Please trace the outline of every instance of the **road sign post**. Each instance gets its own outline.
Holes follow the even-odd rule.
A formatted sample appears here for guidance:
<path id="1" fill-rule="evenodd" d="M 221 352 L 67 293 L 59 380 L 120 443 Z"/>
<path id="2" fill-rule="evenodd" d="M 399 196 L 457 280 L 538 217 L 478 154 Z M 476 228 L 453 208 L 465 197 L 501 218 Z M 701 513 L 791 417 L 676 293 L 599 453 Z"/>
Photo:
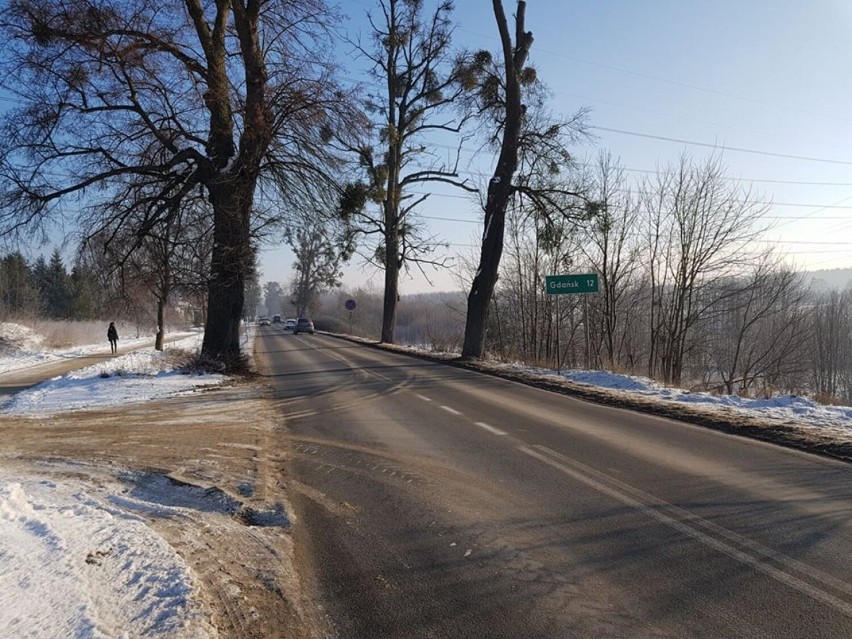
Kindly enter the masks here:
<path id="1" fill-rule="evenodd" d="M 561 318 L 559 300 L 559 296 L 556 296 L 555 300 L 556 304 L 556 341 L 556 361 L 557 375 L 561 375 L 560 338 Z"/>
<path id="2" fill-rule="evenodd" d="M 580 294 L 598 293 L 599 288 L 599 279 L 597 273 L 589 273 L 585 274 L 553 275 L 545 276 L 545 287 L 547 295 Z M 560 322 L 559 297 L 556 297 L 557 326 L 556 331 L 556 362 L 557 374 L 561 374 L 561 365 L 559 337 L 561 330 Z M 585 339 L 585 350 L 586 368 L 588 369 L 590 365 L 587 300 L 584 298 L 584 316 L 583 320 Z"/>
<path id="3" fill-rule="evenodd" d="M 345 304 L 345 308 L 349 311 L 349 334 L 352 335 L 352 311 L 356 309 L 357 304 L 356 304 L 355 300 L 350 298 L 346 300 Z"/>

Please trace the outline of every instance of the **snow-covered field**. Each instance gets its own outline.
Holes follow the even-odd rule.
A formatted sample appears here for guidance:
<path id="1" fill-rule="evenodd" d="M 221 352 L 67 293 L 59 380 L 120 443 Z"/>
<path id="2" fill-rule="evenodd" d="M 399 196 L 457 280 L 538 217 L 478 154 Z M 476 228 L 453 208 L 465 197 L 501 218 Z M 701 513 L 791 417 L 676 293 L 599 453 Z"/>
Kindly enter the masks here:
<path id="1" fill-rule="evenodd" d="M 110 348 L 106 338 L 106 327 L 102 332 L 102 340 L 96 343 L 82 344 L 60 349 L 45 348 L 45 337 L 30 328 L 19 324 L 6 322 L 0 324 L 0 374 L 34 366 L 89 355 L 110 353 Z M 120 339 L 119 344 L 122 349 L 129 347 L 136 348 L 152 342 L 152 336 L 128 339 Z"/>
<path id="2" fill-rule="evenodd" d="M 139 402 L 194 391 L 201 387 L 219 384 L 225 380 L 225 376 L 213 374 L 187 374 L 174 370 L 174 363 L 169 354 L 174 349 L 194 351 L 200 348 L 202 333 L 176 342 L 163 352 L 158 352 L 150 348 L 125 354 L 53 379 L 15 395 L 3 409 L 5 413 L 41 417 L 59 412 Z"/>
<path id="3" fill-rule="evenodd" d="M 128 493 L 127 484 L 107 477 L 97 482 L 71 478 L 59 480 L 55 469 L 42 475 L 14 472 L 12 460 L 0 467 L 0 622 L 4 637 L 59 638 L 158 637 L 203 639 L 216 636 L 193 593 L 193 575 L 184 560 L 145 523 L 141 513 L 178 508 L 168 503 L 175 488 L 152 481 L 146 491 Z M 147 401 L 185 393 L 226 380 L 221 375 L 186 375 L 173 370 L 173 359 L 148 347 L 54 379 L 15 395 L 2 409 L 4 414 L 34 418 L 61 412 Z M 648 379 L 599 371 L 566 371 L 558 376 L 571 381 L 664 402 L 699 403 L 708 410 L 738 411 L 769 420 L 831 431 L 842 437 L 852 437 L 852 408 L 824 406 L 802 397 L 786 396 L 765 400 L 713 395 L 663 387 Z M 78 353 L 104 352 L 102 344 L 58 353 L 19 348 L 0 353 L 0 371 L 9 371 Z M 189 350 L 198 349 L 202 335 L 196 335 L 171 346 Z M 508 365 L 512 370 L 555 377 L 556 371 Z M 246 345 L 253 345 L 253 332 L 246 333 Z"/>

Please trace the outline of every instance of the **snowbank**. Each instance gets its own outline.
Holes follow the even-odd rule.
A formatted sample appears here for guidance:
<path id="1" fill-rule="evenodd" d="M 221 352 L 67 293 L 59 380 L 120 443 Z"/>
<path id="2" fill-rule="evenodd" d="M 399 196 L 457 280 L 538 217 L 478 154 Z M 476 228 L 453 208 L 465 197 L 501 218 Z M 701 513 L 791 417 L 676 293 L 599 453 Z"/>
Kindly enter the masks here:
<path id="1" fill-rule="evenodd" d="M 181 557 L 136 514 L 111 504 L 121 487 L 72 481 L 57 482 L 37 477 L 0 475 L 0 600 L 0 628 L 4 629 L 3 636 L 52 639 L 58 637 L 102 638 L 165 637 L 172 639 L 205 639 L 217 636 L 198 603 L 193 600 L 193 576 Z"/>
<path id="2" fill-rule="evenodd" d="M 220 384 L 227 379 L 224 375 L 209 374 L 201 375 L 184 373 L 174 370 L 174 365 L 168 351 L 160 352 L 152 349 L 128 353 L 48 381 L 15 395 L 3 409 L 8 414 L 36 416 L 41 417 L 63 411 L 87 409 L 145 401 L 194 391 L 202 387 Z M 198 350 L 203 336 L 199 334 L 171 344 L 170 349 Z"/>
<path id="3" fill-rule="evenodd" d="M 801 426 L 833 432 L 846 437 L 852 436 L 852 407 L 822 405 L 810 399 L 793 395 L 776 396 L 768 399 L 758 398 L 745 398 L 733 395 L 718 395 L 665 387 L 647 378 L 600 371 L 569 370 L 561 373 L 558 377 L 577 383 L 624 392 L 662 401 L 689 404 L 701 404 L 703 409 L 722 412 L 730 411 L 778 423 L 793 423 Z M 512 369 L 546 376 L 558 376 L 553 370 L 512 365 Z"/>

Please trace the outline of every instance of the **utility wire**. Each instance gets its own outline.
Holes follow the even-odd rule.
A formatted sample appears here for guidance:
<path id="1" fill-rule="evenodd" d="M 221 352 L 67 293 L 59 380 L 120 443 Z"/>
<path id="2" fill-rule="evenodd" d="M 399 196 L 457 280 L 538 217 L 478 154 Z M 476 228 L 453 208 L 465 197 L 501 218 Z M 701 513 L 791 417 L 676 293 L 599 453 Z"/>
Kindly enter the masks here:
<path id="1" fill-rule="evenodd" d="M 816 112 L 762 100 L 737 94 L 661 77 L 590 60 L 542 48 L 537 46 L 534 50 L 555 57 L 628 75 L 652 80 L 658 82 L 705 93 L 770 107 L 801 114 L 846 122 L 852 121 L 852 119 Z M 483 34 L 475 31 L 459 27 L 457 30 L 498 42 L 497 36 Z"/>
<path id="2" fill-rule="evenodd" d="M 728 151 L 799 160 L 852 166 L 852 161 L 847 161 L 772 152 L 739 147 L 723 146 L 715 144 L 687 140 L 665 136 L 649 134 L 601 126 L 592 125 L 589 128 L 597 130 L 631 136 L 689 145 L 715 149 L 721 151 Z"/>
<path id="3" fill-rule="evenodd" d="M 796 208 L 810 208 L 823 210 L 824 209 L 852 210 L 852 205 L 831 204 L 827 205 L 811 203 L 780 202 L 760 200 L 750 200 L 749 203 L 776 206 L 780 206 Z M 456 194 L 418 191 L 411 191 L 410 194 L 421 195 L 429 195 L 434 197 L 456 199 L 472 200 L 472 196 L 468 196 Z M 808 216 L 808 219 L 833 219 L 846 220 L 850 218 L 841 216 L 832 218 L 826 217 L 812 217 Z M 781 216 L 761 216 L 762 218 L 783 219 L 788 219 Z M 622 189 L 613 191 L 623 193 L 628 191 Z M 789 219 L 801 219 L 798 217 L 790 216 Z M 844 198 L 845 201 L 850 198 Z"/>

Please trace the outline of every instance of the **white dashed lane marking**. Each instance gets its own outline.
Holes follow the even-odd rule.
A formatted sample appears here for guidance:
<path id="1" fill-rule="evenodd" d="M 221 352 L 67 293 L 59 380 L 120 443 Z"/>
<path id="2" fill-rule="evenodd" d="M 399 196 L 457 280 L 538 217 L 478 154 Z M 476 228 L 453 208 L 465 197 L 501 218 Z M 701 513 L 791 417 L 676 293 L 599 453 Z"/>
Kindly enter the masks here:
<path id="1" fill-rule="evenodd" d="M 440 408 L 452 414 L 457 415 L 461 415 L 461 412 L 454 409 L 450 407 L 445 405 L 441 405 Z"/>
<path id="2" fill-rule="evenodd" d="M 476 425 L 490 432 L 495 435 L 506 435 L 507 433 L 486 423 L 482 422 L 475 422 L 475 426 Z"/>

